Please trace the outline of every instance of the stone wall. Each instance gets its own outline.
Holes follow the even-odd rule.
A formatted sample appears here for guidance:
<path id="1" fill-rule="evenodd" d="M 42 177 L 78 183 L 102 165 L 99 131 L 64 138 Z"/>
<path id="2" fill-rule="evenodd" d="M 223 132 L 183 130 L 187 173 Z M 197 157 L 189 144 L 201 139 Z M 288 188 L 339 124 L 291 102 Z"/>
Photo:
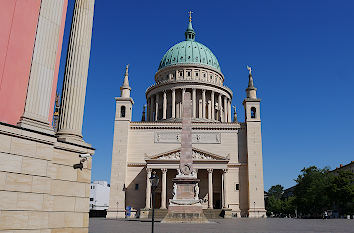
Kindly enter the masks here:
<path id="1" fill-rule="evenodd" d="M 0 123 L 0 221 L 0 232 L 25 232 L 52 233 L 63 232 L 68 233 L 75 232 L 88 232 L 90 179 L 91 179 L 91 158 L 86 161 L 82 170 L 78 169 L 73 169 L 73 165 L 80 162 L 79 154 L 88 153 L 93 154 L 94 149 L 89 147 L 60 142 L 53 136 L 39 133 L 14 126 Z"/>

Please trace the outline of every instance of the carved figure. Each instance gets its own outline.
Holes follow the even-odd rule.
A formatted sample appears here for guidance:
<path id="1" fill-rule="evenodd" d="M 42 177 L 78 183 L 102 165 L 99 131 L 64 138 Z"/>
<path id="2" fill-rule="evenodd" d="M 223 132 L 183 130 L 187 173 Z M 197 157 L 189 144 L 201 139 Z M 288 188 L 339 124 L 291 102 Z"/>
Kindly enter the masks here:
<path id="1" fill-rule="evenodd" d="M 195 190 L 194 189 L 195 193 L 195 200 L 199 200 L 199 186 L 197 182 L 194 188 Z"/>
<path id="2" fill-rule="evenodd" d="M 173 188 L 172 195 L 173 193 L 173 199 L 174 201 L 176 196 L 177 190 L 177 185 L 178 184 L 174 183 Z"/>
<path id="3" fill-rule="evenodd" d="M 247 69 L 248 69 L 250 76 L 252 74 L 251 71 L 252 73 L 252 68 L 251 67 L 247 65 Z"/>

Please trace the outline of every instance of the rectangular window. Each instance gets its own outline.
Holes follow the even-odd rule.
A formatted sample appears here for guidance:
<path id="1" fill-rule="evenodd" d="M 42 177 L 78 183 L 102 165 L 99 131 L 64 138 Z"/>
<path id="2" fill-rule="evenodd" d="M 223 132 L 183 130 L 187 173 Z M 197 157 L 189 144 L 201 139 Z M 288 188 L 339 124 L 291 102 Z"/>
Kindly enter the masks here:
<path id="1" fill-rule="evenodd" d="M 139 188 L 139 184 L 135 184 L 135 190 L 138 190 Z"/>
<path id="2" fill-rule="evenodd" d="M 93 201 L 94 199 L 95 198 L 90 198 L 90 201 Z"/>
<path id="3" fill-rule="evenodd" d="M 235 189 L 238 190 L 239 190 L 239 184 L 236 184 Z"/>

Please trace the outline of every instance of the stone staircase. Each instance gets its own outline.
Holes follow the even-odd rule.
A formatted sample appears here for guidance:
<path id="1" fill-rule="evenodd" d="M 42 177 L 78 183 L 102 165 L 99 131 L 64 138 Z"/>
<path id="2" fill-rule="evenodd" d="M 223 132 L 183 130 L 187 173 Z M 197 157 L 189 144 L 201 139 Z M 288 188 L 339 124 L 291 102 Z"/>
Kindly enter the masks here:
<path id="1" fill-rule="evenodd" d="M 223 216 L 224 214 L 222 209 L 203 209 L 203 212 L 206 218 L 209 219 L 216 219 L 223 218 Z"/>
<path id="2" fill-rule="evenodd" d="M 206 218 L 209 219 L 218 219 L 223 218 L 223 214 L 224 214 L 222 209 L 203 209 L 203 212 Z M 157 220 L 161 220 L 167 215 L 168 211 L 168 209 L 155 209 L 155 219 Z M 149 211 L 148 218 L 149 219 L 153 218 L 152 217 L 152 211 Z"/>
<path id="3" fill-rule="evenodd" d="M 167 215 L 168 211 L 167 209 L 155 209 L 155 219 L 160 220 L 161 220 Z M 149 211 L 149 213 L 148 218 L 151 219 L 152 217 L 152 211 Z"/>

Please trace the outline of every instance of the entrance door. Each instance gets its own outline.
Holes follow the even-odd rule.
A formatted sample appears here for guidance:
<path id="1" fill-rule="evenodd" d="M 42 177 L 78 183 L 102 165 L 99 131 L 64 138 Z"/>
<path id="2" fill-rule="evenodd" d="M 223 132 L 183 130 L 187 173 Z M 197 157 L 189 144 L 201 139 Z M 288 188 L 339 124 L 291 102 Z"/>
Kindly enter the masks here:
<path id="1" fill-rule="evenodd" d="M 215 193 L 214 191 L 213 196 L 213 208 L 216 209 L 220 209 L 222 208 L 221 201 L 221 193 Z"/>
<path id="2" fill-rule="evenodd" d="M 159 209 L 161 206 L 161 193 L 156 192 L 154 196 L 155 196 L 154 204 L 154 208 Z"/>

